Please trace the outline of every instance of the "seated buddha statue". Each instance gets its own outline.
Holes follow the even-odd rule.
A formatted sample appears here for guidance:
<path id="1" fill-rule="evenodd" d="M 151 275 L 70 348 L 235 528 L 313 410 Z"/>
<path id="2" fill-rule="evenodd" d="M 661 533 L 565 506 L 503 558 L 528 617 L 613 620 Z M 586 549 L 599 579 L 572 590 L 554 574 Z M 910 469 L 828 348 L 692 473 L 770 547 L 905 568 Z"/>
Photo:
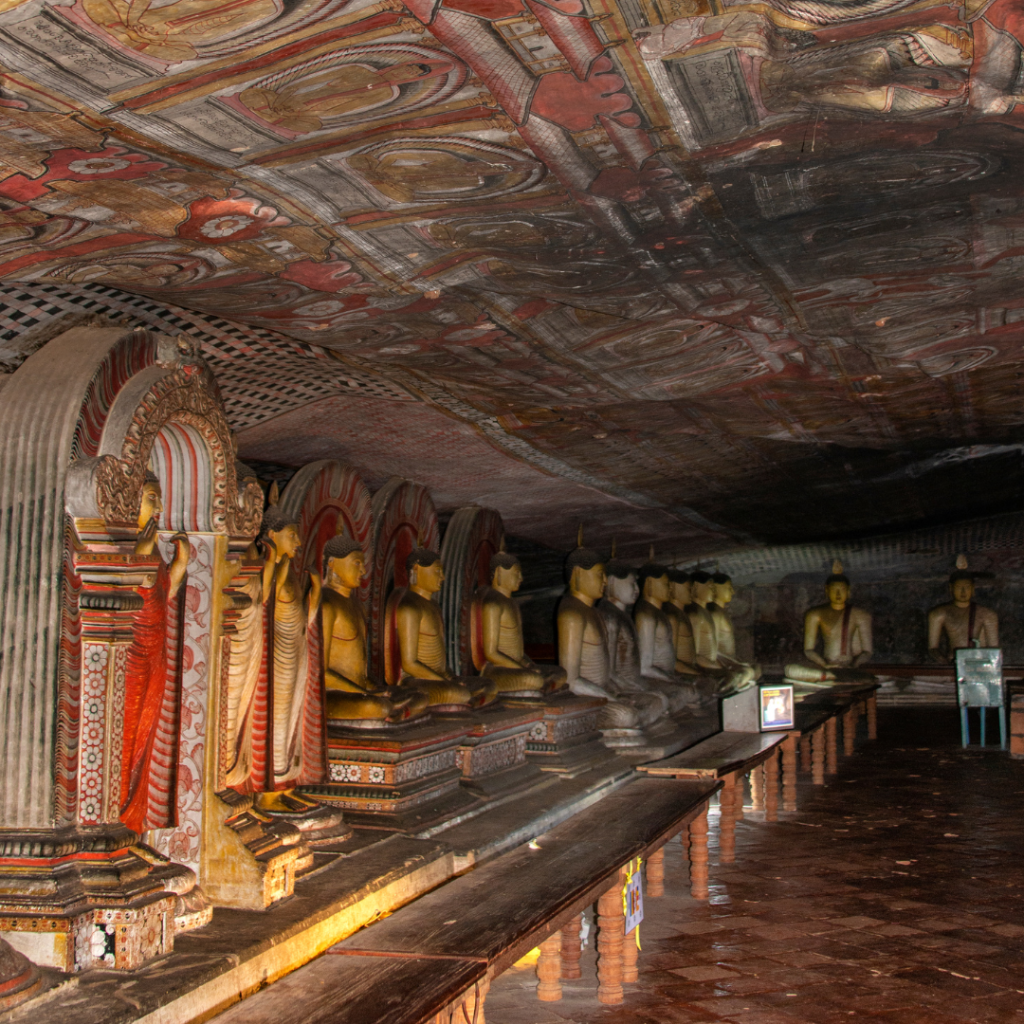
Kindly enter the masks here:
<path id="1" fill-rule="evenodd" d="M 375 684 L 367 676 L 367 629 L 364 611 L 356 593 L 366 573 L 365 555 L 359 542 L 343 535 L 328 540 L 324 547 L 324 584 L 321 609 L 322 639 L 326 695 L 326 715 L 328 720 L 356 723 L 362 726 L 392 724 L 422 715 L 429 704 L 428 695 L 415 691 L 403 692 Z"/>
<path id="2" fill-rule="evenodd" d="M 760 666 L 741 661 L 736 655 L 735 632 L 731 617 L 726 609 L 734 597 L 735 589 L 730 577 L 723 573 L 717 573 L 712 577 L 713 591 L 713 600 L 706 607 L 711 613 L 715 631 L 718 662 L 732 677 L 730 684 L 732 692 L 738 692 L 753 685 L 761 674 Z"/>
<path id="3" fill-rule="evenodd" d="M 661 692 L 669 699 L 671 710 L 675 712 L 697 702 L 699 698 L 692 685 L 684 686 L 677 673 L 675 636 L 672 621 L 663 607 L 670 594 L 668 568 L 650 561 L 639 570 L 638 581 L 641 591 L 639 599 L 634 606 L 633 615 L 638 639 L 641 674 L 648 686 Z"/>
<path id="4" fill-rule="evenodd" d="M 569 591 L 561 598 L 557 612 L 557 626 L 559 663 L 566 672 L 569 688 L 575 694 L 604 698 L 606 703 L 601 710 L 598 726 L 603 729 L 637 729 L 641 715 L 628 700 L 628 695 L 619 695 L 611 679 L 607 642 L 603 621 L 596 607 L 605 591 L 605 559 L 598 553 L 581 545 L 569 555 L 566 564 Z"/>
<path id="5" fill-rule="evenodd" d="M 522 584 L 522 570 L 518 557 L 501 550 L 493 556 L 490 563 L 491 584 L 478 594 L 476 612 L 479 616 L 483 665 L 480 673 L 495 684 L 499 694 L 538 698 L 566 687 L 566 671 L 558 666 L 539 666 L 525 655 L 521 610 L 512 596 Z"/>
<path id="6" fill-rule="evenodd" d="M 950 576 L 949 587 L 952 601 L 932 608 L 928 615 L 928 642 L 929 656 L 932 660 L 949 663 L 954 661 L 955 649 L 973 647 L 999 647 L 998 617 L 995 610 L 976 604 L 974 600 L 975 589 L 974 576 L 967 571 L 967 559 L 961 554 L 957 560 L 957 571 Z"/>
<path id="7" fill-rule="evenodd" d="M 811 608 L 804 616 L 804 662 L 785 665 L 786 680 L 805 690 L 828 687 L 837 683 L 871 681 L 875 676 L 857 667 L 870 660 L 872 652 L 872 619 L 869 611 L 849 605 L 850 579 L 843 574 L 841 561 L 833 562 L 833 573 L 826 579 L 825 586 L 828 603 Z M 822 652 L 817 651 L 819 634 L 822 642 Z"/>
<path id="8" fill-rule="evenodd" d="M 606 565 L 606 596 L 601 599 L 597 607 L 604 625 L 609 666 L 609 689 L 617 693 L 617 699 L 630 704 L 637 712 L 639 724 L 643 727 L 651 725 L 663 718 L 670 709 L 669 697 L 651 686 L 641 673 L 639 647 L 635 626 L 630 611 L 640 594 L 635 569 L 613 557 Z"/>
<path id="9" fill-rule="evenodd" d="M 692 632 L 694 648 L 695 664 L 703 674 L 713 680 L 716 692 L 723 696 L 731 695 L 751 685 L 753 681 L 748 671 L 736 668 L 721 660 L 715 621 L 712 605 L 715 594 L 715 584 L 711 574 L 703 570 L 698 570 L 690 578 L 691 603 L 685 608 Z"/>
<path id="10" fill-rule="evenodd" d="M 408 589 L 396 591 L 389 603 L 389 611 L 393 606 L 394 622 L 400 662 L 400 687 L 416 690 L 428 697 L 431 710 L 435 712 L 462 711 L 494 702 L 498 692 L 496 684 L 485 677 L 466 678 L 454 676 L 447 668 L 444 625 L 441 612 L 433 598 L 443 584 L 444 574 L 440 556 L 434 551 L 418 547 L 411 552 L 405 562 L 410 582 Z"/>
<path id="11" fill-rule="evenodd" d="M 670 569 L 668 573 L 669 587 L 669 599 L 661 606 L 672 623 L 675 648 L 675 671 L 682 676 L 698 676 L 702 673 L 696 664 L 696 654 L 692 629 L 686 609 L 691 602 L 691 577 L 685 572 L 678 569 Z"/>

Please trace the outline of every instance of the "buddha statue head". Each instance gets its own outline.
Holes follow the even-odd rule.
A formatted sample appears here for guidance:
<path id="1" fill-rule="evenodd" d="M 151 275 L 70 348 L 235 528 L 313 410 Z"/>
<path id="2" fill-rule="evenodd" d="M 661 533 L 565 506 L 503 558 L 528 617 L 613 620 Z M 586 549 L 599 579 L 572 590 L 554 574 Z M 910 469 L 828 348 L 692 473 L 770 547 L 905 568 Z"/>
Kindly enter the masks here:
<path id="1" fill-rule="evenodd" d="M 656 563 L 652 559 L 640 568 L 638 575 L 638 582 L 643 598 L 658 606 L 668 600 L 670 595 L 669 582 L 669 571 L 666 566 Z"/>
<path id="2" fill-rule="evenodd" d="M 502 544 L 502 549 L 491 558 L 489 566 L 492 587 L 508 596 L 518 590 L 522 583 L 523 576 L 521 565 L 518 557 L 505 551 Z"/>
<path id="3" fill-rule="evenodd" d="M 969 607 L 974 598 L 975 588 L 974 575 L 967 570 L 967 558 L 962 554 L 957 557 L 956 570 L 949 578 L 949 588 L 954 604 L 960 607 Z"/>
<path id="4" fill-rule="evenodd" d="M 359 587 L 366 574 L 365 554 L 359 542 L 352 538 L 344 535 L 338 535 L 327 541 L 323 549 L 325 579 L 328 585 L 340 590 L 347 595 Z"/>
<path id="5" fill-rule="evenodd" d="M 712 575 L 704 570 L 697 570 L 691 577 L 691 598 L 694 603 L 704 607 L 714 598 L 714 585 Z"/>
<path id="6" fill-rule="evenodd" d="M 724 608 L 733 599 L 735 591 L 731 578 L 725 573 L 718 572 L 713 575 L 712 580 L 714 588 L 714 600 L 717 605 Z"/>
<path id="7" fill-rule="evenodd" d="M 272 544 L 279 558 L 283 557 L 294 558 L 301 548 L 301 540 L 297 521 L 289 516 L 276 504 L 269 504 L 264 511 L 261 527 L 261 536 Z"/>
<path id="8" fill-rule="evenodd" d="M 668 575 L 669 582 L 670 600 L 672 604 L 679 608 L 685 608 L 691 601 L 691 576 L 681 569 L 670 569 Z"/>
<path id="9" fill-rule="evenodd" d="M 410 588 L 429 596 L 440 590 L 445 578 L 440 556 L 436 551 L 417 546 L 407 557 L 406 564 Z"/>
<path id="10" fill-rule="evenodd" d="M 609 599 L 623 611 L 636 603 L 640 592 L 637 580 L 637 570 L 633 567 L 613 556 L 605 566 L 607 595 Z"/>
<path id="11" fill-rule="evenodd" d="M 606 583 L 605 558 L 596 551 L 582 546 L 582 529 L 581 527 L 578 547 L 568 557 L 565 564 L 566 576 L 570 592 L 574 597 L 583 598 L 589 603 L 595 602 L 603 596 Z"/>
<path id="12" fill-rule="evenodd" d="M 843 574 L 843 567 L 841 561 L 837 559 L 833 561 L 832 572 L 825 581 L 825 589 L 827 598 L 832 608 L 836 610 L 843 610 L 849 598 L 851 585 L 849 578 Z"/>
<path id="13" fill-rule="evenodd" d="M 161 485 L 156 475 L 150 471 L 147 471 L 143 482 L 138 523 L 140 529 L 145 528 L 150 521 L 154 520 L 158 521 L 164 510 Z"/>

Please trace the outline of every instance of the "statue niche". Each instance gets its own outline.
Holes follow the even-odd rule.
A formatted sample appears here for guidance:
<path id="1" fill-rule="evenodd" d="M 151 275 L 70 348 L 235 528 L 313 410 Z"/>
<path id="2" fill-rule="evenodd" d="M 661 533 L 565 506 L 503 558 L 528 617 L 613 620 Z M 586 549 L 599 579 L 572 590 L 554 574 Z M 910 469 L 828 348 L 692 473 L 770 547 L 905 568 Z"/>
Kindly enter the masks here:
<path id="1" fill-rule="evenodd" d="M 975 575 L 967 571 L 967 559 L 963 554 L 957 558 L 956 571 L 949 577 L 949 589 L 952 601 L 933 607 L 928 613 L 928 651 L 930 660 L 952 664 L 957 648 L 986 647 L 997 648 L 999 644 L 999 625 L 996 611 L 975 603 Z"/>

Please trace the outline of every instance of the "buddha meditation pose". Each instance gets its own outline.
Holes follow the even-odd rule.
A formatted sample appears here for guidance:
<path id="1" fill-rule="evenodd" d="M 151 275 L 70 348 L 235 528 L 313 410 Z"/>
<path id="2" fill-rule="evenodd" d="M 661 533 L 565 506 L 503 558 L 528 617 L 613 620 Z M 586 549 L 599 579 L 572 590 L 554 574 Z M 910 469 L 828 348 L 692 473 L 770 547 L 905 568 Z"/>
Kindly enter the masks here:
<path id="1" fill-rule="evenodd" d="M 262 594 L 271 642 L 269 693 L 272 712 L 268 722 L 269 741 L 266 746 L 272 769 L 265 791 L 259 794 L 256 804 L 261 811 L 275 813 L 302 813 L 319 805 L 300 794 L 295 789 L 304 770 L 303 745 L 306 720 L 317 674 L 309 655 L 308 631 L 319 610 L 322 584 L 318 573 L 311 573 L 308 593 L 294 564 L 301 547 L 298 524 L 284 513 L 278 505 L 270 504 L 263 513 L 262 534 L 265 553 L 262 583 Z"/>
<path id="2" fill-rule="evenodd" d="M 723 696 L 733 694 L 752 685 L 756 677 L 750 667 L 731 662 L 728 658 L 722 659 L 719 647 L 713 603 L 715 595 L 715 584 L 712 575 L 705 571 L 699 570 L 691 576 L 690 590 L 692 601 L 685 609 L 692 633 L 695 652 L 695 663 L 702 673 L 715 680 L 716 692 Z"/>
<path id="3" fill-rule="evenodd" d="M 617 699 L 629 703 L 637 712 L 639 723 L 644 728 L 663 718 L 670 709 L 669 696 L 650 686 L 641 673 L 639 645 L 635 626 L 629 610 L 635 603 L 639 595 L 635 569 L 613 557 L 606 565 L 606 596 L 601 599 L 597 607 L 603 623 L 606 637 L 609 666 L 609 690 L 617 693 Z"/>
<path id="4" fill-rule="evenodd" d="M 121 821 L 135 832 L 172 826 L 176 823 L 174 768 L 178 753 L 177 706 L 180 699 L 176 686 L 177 667 L 169 650 L 169 637 L 181 636 L 178 621 L 181 592 L 191 548 L 184 532 L 171 538 L 177 550 L 169 566 L 156 549 L 158 522 L 163 510 L 160 482 L 148 472 L 143 483 L 138 525 L 140 530 L 133 552 L 142 561 L 155 564 L 155 571 L 147 574 L 147 583 L 137 589 L 144 604 L 134 619 L 125 672 L 124 718 L 121 770 Z"/>
<path id="5" fill-rule="evenodd" d="M 672 621 L 663 606 L 670 596 L 669 571 L 666 567 L 649 562 L 639 570 L 638 578 L 641 594 L 635 605 L 633 614 L 638 638 L 641 674 L 648 686 L 664 694 L 668 699 L 673 713 L 699 701 L 698 695 L 692 686 L 684 686 L 677 673 L 676 644 Z"/>
<path id="6" fill-rule="evenodd" d="M 557 617 L 559 662 L 567 674 L 569 688 L 576 694 L 604 698 L 607 702 L 601 710 L 599 725 L 601 729 L 636 729 L 642 716 L 629 700 L 629 694 L 618 694 L 611 679 L 607 643 L 603 620 L 596 607 L 604 593 L 606 580 L 603 557 L 596 552 L 580 546 L 569 555 L 566 564 L 568 590 L 559 603 Z"/>
<path id="7" fill-rule="evenodd" d="M 973 576 L 967 572 L 967 560 L 962 554 L 957 561 L 957 571 L 950 576 L 949 585 L 952 601 L 932 608 L 928 616 L 928 646 L 930 659 L 948 663 L 954 661 L 955 649 L 973 647 L 999 647 L 998 616 L 992 609 L 976 604 L 974 600 L 975 585 Z M 943 636 L 947 642 L 943 651 Z"/>
<path id="8" fill-rule="evenodd" d="M 730 688 L 733 692 L 738 692 L 753 685 L 761 674 L 760 666 L 747 664 L 736 657 L 735 632 L 727 607 L 734 597 L 735 590 L 730 577 L 723 573 L 717 573 L 712 577 L 713 591 L 713 601 L 706 606 L 711 614 L 715 632 L 718 662 L 731 675 Z"/>
<path id="9" fill-rule="evenodd" d="M 396 626 L 401 666 L 400 687 L 416 690 L 427 696 L 431 709 L 437 711 L 462 711 L 492 703 L 499 692 L 494 681 L 484 677 L 470 679 L 453 675 L 447 668 L 444 627 L 441 611 L 433 599 L 443 584 L 444 574 L 440 556 L 434 551 L 418 547 L 411 552 L 406 561 L 410 587 L 400 596 L 395 611 Z"/>
<path id="10" fill-rule="evenodd" d="M 484 665 L 482 675 L 493 682 L 501 694 L 539 697 L 566 687 L 566 671 L 559 666 L 541 667 L 525 656 L 521 611 L 512 596 L 522 583 L 521 563 L 515 555 L 500 551 L 490 561 L 491 585 L 483 589 L 478 598 Z"/>
<path id="11" fill-rule="evenodd" d="M 691 625 L 686 609 L 691 602 L 691 578 L 685 571 L 671 568 L 668 572 L 669 586 L 669 598 L 661 607 L 672 623 L 675 649 L 675 671 L 684 676 L 700 676 L 700 670 L 696 664 L 696 653 Z"/>
<path id="12" fill-rule="evenodd" d="M 365 614 L 356 593 L 366 573 L 365 556 L 359 541 L 338 535 L 324 545 L 325 581 L 322 597 L 321 619 L 326 695 L 326 715 L 328 720 L 357 721 L 365 725 L 400 722 L 422 715 L 429 703 L 427 694 L 411 690 L 402 692 L 376 685 L 367 676 L 367 631 Z"/>
<path id="13" fill-rule="evenodd" d="M 804 654 L 807 662 L 785 665 L 785 679 L 804 689 L 811 689 L 843 682 L 871 681 L 874 677 L 871 673 L 858 670 L 858 666 L 868 661 L 872 653 L 872 622 L 870 613 L 849 604 L 850 580 L 842 573 L 842 565 L 837 559 L 833 564 L 833 572 L 826 580 L 825 587 L 828 603 L 810 609 L 804 617 Z M 817 651 L 819 633 L 822 641 L 822 654 Z"/>

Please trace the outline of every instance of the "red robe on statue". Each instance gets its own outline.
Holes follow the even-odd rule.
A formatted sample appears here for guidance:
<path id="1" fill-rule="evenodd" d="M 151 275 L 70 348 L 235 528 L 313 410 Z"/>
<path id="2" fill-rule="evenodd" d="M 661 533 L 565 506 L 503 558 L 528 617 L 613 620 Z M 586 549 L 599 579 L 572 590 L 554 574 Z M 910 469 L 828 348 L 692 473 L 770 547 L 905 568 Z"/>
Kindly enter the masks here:
<path id="1" fill-rule="evenodd" d="M 175 791 L 180 701 L 180 640 L 183 585 L 174 599 L 169 599 L 170 577 L 168 566 L 157 556 L 158 565 L 154 587 L 137 589 L 144 603 L 134 622 L 133 639 L 127 653 L 124 726 L 121 768 L 121 821 L 140 835 L 146 829 L 173 827 L 177 823 Z"/>

